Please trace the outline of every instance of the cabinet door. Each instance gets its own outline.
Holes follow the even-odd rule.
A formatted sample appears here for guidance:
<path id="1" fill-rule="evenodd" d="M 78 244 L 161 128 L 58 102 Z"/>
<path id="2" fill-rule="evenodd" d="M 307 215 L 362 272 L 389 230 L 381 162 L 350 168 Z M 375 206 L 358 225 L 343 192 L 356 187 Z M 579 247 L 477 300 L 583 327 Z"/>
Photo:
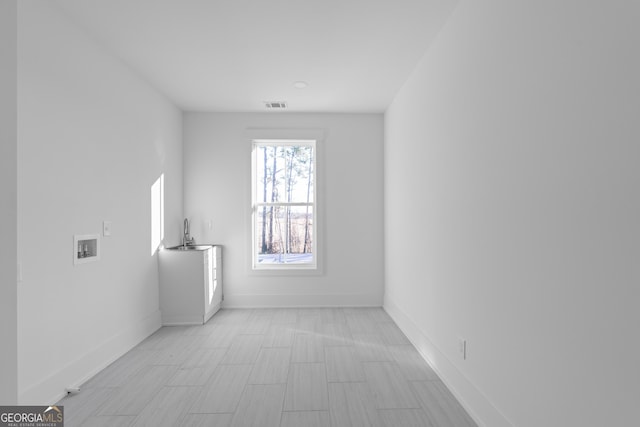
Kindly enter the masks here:
<path id="1" fill-rule="evenodd" d="M 213 251 L 211 247 L 204 252 L 204 278 L 205 276 L 204 285 L 204 310 L 203 315 L 207 313 L 213 303 L 214 290 L 215 281 L 213 268 L 214 264 Z"/>
<path id="2" fill-rule="evenodd" d="M 222 278 L 222 262 L 221 258 L 222 254 L 222 246 L 213 246 L 213 277 L 214 283 L 213 290 L 214 288 L 213 304 L 221 304 L 222 300 L 223 285 Z"/>

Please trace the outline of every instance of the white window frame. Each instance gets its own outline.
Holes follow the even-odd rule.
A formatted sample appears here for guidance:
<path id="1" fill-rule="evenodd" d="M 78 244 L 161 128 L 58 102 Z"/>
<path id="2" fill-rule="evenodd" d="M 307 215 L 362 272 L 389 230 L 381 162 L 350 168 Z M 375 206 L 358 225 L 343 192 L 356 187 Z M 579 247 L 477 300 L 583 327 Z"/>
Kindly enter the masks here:
<path id="1" fill-rule="evenodd" d="M 252 139 L 251 188 L 251 239 L 252 271 L 319 271 L 318 237 L 318 208 L 317 204 L 318 198 L 318 139 L 293 139 Z M 313 193 L 310 202 L 268 202 L 258 201 L 256 184 L 257 180 L 257 148 L 268 146 L 311 146 L 313 150 L 312 164 L 313 176 Z M 270 206 L 288 206 L 293 207 L 308 206 L 312 208 L 312 246 L 313 263 L 286 263 L 262 264 L 258 263 L 258 234 L 256 218 L 260 208 Z"/>

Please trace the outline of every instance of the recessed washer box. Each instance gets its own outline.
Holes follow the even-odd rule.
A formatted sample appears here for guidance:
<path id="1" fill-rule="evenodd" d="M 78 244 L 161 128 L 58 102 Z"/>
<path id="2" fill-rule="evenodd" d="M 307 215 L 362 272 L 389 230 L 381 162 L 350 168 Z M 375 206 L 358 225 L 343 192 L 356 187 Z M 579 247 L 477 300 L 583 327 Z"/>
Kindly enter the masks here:
<path id="1" fill-rule="evenodd" d="M 73 254 L 74 265 L 96 261 L 100 259 L 100 234 L 90 234 L 88 235 L 74 235 Z"/>

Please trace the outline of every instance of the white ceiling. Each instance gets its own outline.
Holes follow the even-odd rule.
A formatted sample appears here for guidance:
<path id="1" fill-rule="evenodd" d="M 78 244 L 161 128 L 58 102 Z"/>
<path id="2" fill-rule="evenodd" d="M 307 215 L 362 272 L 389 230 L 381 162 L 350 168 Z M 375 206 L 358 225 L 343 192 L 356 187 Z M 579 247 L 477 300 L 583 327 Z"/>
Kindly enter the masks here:
<path id="1" fill-rule="evenodd" d="M 383 112 L 416 65 L 455 4 L 456 0 L 52 0 L 61 6 L 61 10 L 113 54 L 121 59 L 182 109 L 189 111 L 266 111 L 262 101 L 287 101 L 289 111 L 320 112 Z M 309 83 L 306 89 L 295 89 L 292 84 L 300 79 Z"/>

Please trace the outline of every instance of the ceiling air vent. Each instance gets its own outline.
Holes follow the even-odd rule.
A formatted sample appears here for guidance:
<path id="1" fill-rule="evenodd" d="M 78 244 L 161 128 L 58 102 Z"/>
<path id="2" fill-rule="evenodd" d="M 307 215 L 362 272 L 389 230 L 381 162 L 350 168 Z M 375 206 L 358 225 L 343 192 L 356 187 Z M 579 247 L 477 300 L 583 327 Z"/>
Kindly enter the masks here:
<path id="1" fill-rule="evenodd" d="M 267 109 L 285 109 L 288 107 L 287 106 L 286 102 L 282 101 L 265 101 L 265 105 Z"/>

